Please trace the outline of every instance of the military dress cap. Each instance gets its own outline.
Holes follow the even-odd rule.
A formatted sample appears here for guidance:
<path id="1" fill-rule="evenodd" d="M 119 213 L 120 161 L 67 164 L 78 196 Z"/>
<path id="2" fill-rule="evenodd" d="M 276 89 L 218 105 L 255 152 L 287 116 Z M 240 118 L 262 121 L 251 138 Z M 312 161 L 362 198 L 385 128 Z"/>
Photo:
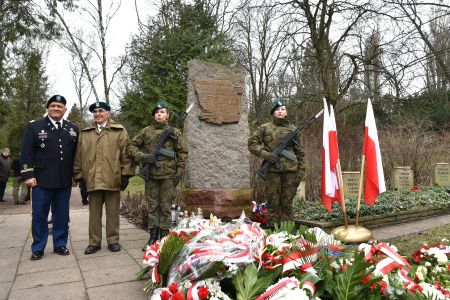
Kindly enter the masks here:
<path id="1" fill-rule="evenodd" d="M 157 101 L 156 105 L 155 106 L 152 111 L 152 116 L 154 116 L 157 110 L 165 108 L 168 108 L 167 104 L 165 102 L 161 101 Z"/>
<path id="2" fill-rule="evenodd" d="M 46 109 L 47 108 L 49 107 L 51 103 L 56 102 L 60 103 L 64 105 L 66 105 L 66 100 L 63 96 L 59 95 L 53 95 L 48 101 L 46 105 Z"/>
<path id="3" fill-rule="evenodd" d="M 90 105 L 89 107 L 89 111 L 92 112 L 96 109 L 100 108 L 106 110 L 106 111 L 110 111 L 111 109 L 110 105 L 108 103 L 100 101 L 101 102 L 96 102 Z"/>
<path id="4" fill-rule="evenodd" d="M 284 100 L 280 99 L 276 101 L 273 105 L 270 112 L 271 114 L 272 115 L 277 108 L 281 107 L 286 105 Z"/>

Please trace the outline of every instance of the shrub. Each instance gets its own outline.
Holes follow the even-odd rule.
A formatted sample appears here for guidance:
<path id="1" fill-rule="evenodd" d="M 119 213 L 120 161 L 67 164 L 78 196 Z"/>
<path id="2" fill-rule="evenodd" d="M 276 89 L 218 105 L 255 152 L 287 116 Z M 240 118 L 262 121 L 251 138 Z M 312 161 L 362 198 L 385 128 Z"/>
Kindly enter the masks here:
<path id="1" fill-rule="evenodd" d="M 147 229 L 148 221 L 148 206 L 143 193 L 141 192 L 130 195 L 129 191 L 127 195 L 122 201 L 120 211 L 121 215 L 127 219 L 130 222 L 139 228 L 143 229 Z"/>
<path id="2" fill-rule="evenodd" d="M 360 213 L 361 217 L 367 216 L 384 215 L 405 211 L 428 207 L 449 208 L 450 196 L 448 189 L 436 186 L 423 186 L 417 191 L 387 191 L 380 194 L 374 206 L 369 206 L 361 202 Z M 341 208 L 337 202 L 334 202 L 332 212 L 329 214 L 324 205 L 322 205 L 320 200 L 315 201 L 303 201 L 299 206 L 294 216 L 299 219 L 319 221 L 323 222 L 334 221 L 342 221 L 343 219 Z M 356 218 L 357 199 L 348 199 L 346 203 L 347 214 L 348 218 Z"/>

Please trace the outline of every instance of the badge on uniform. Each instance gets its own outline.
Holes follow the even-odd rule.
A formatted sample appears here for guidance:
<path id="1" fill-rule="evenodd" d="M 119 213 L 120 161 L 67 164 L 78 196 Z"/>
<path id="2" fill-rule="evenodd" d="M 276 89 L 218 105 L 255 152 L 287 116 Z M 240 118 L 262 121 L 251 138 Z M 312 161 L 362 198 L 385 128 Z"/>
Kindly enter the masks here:
<path id="1" fill-rule="evenodd" d="M 47 139 L 48 135 L 47 132 L 46 132 L 43 130 L 40 131 L 42 132 L 38 132 L 38 138 L 41 139 Z"/>
<path id="2" fill-rule="evenodd" d="M 69 134 L 72 136 L 76 137 L 77 135 L 76 130 L 75 132 L 73 128 L 70 128 L 69 130 Z"/>
<path id="3" fill-rule="evenodd" d="M 41 148 L 44 148 L 45 146 L 44 142 L 43 144 L 42 142 L 40 145 Z"/>

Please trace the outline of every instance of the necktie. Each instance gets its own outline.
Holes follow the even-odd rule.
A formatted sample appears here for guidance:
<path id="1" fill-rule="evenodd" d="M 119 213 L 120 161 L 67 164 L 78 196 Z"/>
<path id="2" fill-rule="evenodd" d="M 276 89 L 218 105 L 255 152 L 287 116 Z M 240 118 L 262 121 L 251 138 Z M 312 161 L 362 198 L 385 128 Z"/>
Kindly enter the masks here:
<path id="1" fill-rule="evenodd" d="M 58 121 L 57 123 L 56 121 L 58 131 L 60 131 L 61 127 L 61 123 Z"/>
<path id="2" fill-rule="evenodd" d="M 99 126 L 99 132 L 100 132 L 106 127 L 103 126 Z"/>

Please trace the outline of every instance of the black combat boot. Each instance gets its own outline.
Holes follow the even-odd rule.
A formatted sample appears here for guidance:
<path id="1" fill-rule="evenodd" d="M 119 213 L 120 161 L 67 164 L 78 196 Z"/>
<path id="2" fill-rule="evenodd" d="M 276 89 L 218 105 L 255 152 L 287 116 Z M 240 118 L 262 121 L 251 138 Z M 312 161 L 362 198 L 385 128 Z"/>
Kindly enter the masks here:
<path id="1" fill-rule="evenodd" d="M 166 236 L 168 235 L 169 231 L 170 230 L 166 229 L 162 228 L 160 231 L 160 240 L 161 240 Z"/>
<path id="2" fill-rule="evenodd" d="M 151 228 L 150 231 L 150 237 L 147 243 L 142 249 L 142 251 L 145 251 L 148 245 L 151 245 L 155 243 L 158 239 L 160 229 L 158 228 Z"/>

